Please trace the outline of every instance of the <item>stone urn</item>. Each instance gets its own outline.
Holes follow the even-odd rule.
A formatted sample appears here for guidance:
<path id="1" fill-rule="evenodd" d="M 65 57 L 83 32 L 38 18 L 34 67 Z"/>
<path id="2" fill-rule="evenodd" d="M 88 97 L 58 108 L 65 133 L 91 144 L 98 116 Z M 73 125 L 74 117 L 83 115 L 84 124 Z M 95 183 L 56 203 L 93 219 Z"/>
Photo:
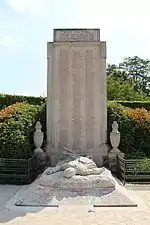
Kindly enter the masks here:
<path id="1" fill-rule="evenodd" d="M 117 156 L 120 155 L 122 157 L 124 157 L 124 153 L 119 150 L 118 147 L 120 143 L 120 132 L 118 130 L 118 124 L 115 120 L 112 125 L 112 132 L 110 134 L 110 140 L 112 147 L 112 148 L 108 155 L 109 161 L 109 170 L 110 168 L 111 172 L 115 172 L 116 174 L 117 170 Z"/>
<path id="2" fill-rule="evenodd" d="M 112 147 L 111 153 L 112 152 L 118 153 L 117 152 L 119 153 L 120 151 L 118 148 L 118 147 L 120 143 L 120 132 L 118 130 L 118 124 L 115 120 L 112 125 L 112 132 L 110 134 L 110 140 Z"/>
<path id="3" fill-rule="evenodd" d="M 36 146 L 36 150 L 35 148 L 34 152 L 37 156 L 38 160 L 40 164 L 44 164 L 46 159 L 46 155 L 45 152 L 41 149 L 42 143 L 43 145 L 43 140 L 44 136 L 42 131 L 41 130 L 42 127 L 40 121 L 37 121 L 35 128 L 36 129 L 33 136 L 34 144 Z"/>

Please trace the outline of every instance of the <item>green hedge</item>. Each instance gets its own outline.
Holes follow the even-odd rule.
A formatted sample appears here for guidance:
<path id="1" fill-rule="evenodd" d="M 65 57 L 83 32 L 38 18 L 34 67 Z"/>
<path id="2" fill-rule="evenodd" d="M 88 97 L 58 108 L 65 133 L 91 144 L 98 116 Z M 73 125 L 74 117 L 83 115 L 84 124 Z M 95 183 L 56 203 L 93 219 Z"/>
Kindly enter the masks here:
<path id="1" fill-rule="evenodd" d="M 135 173 L 137 170 L 140 174 L 140 172 L 145 172 L 143 171 L 148 172 L 150 173 L 150 159 L 145 158 L 147 159 L 142 159 L 138 162 L 136 164 L 134 168 Z"/>
<path id="2" fill-rule="evenodd" d="M 13 104 L 17 102 L 24 102 L 34 105 L 40 105 L 45 102 L 45 98 L 43 97 L 25 96 L 17 95 L 16 95 L 0 94 L 0 109 L 4 108 L 5 107 Z"/>
<path id="3" fill-rule="evenodd" d="M 36 121 L 42 118 L 45 105 L 31 105 L 27 103 L 20 104 L 18 104 L 14 105 L 15 109 L 15 110 L 11 116 L 10 115 L 4 119 L 2 118 L 0 121 L 0 158 L 23 159 L 27 159 L 32 156 L 33 152 L 33 150 L 35 147 L 33 141 L 33 134 L 35 127 L 35 125 Z M 7 114 L 7 108 L 9 109 L 9 106 L 4 110 Z"/>
<path id="4" fill-rule="evenodd" d="M 134 109 L 135 108 L 144 108 L 148 110 L 150 110 L 150 101 L 115 101 L 118 103 L 126 107 L 129 107 Z"/>
<path id="5" fill-rule="evenodd" d="M 119 130 L 121 134 L 121 139 L 119 149 L 124 152 L 127 158 L 137 158 L 150 157 L 150 144 L 149 140 L 150 136 L 150 119 L 145 119 L 141 117 L 138 118 L 139 115 L 135 115 L 135 118 L 130 115 L 127 112 L 127 108 L 123 106 L 120 104 L 113 102 L 109 102 L 108 105 L 108 143 L 110 143 L 109 140 L 109 135 L 112 129 L 111 125 L 112 125 L 113 121 L 117 121 L 119 125 Z M 143 108 L 138 111 L 142 114 Z M 148 116 L 150 116 L 148 112 L 147 111 Z"/>

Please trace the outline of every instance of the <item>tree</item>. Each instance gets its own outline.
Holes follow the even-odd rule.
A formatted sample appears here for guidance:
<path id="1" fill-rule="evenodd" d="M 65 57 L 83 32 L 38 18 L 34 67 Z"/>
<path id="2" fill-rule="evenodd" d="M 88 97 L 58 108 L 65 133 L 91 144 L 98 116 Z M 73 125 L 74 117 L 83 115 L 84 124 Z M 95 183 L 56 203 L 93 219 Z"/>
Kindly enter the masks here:
<path id="1" fill-rule="evenodd" d="M 119 67 L 115 64 L 107 64 L 107 70 L 106 68 L 107 75 L 111 74 L 112 72 L 117 70 L 118 68 Z"/>
<path id="2" fill-rule="evenodd" d="M 150 79 L 150 60 L 146 59 L 143 59 L 137 56 L 133 56 L 135 57 L 129 57 L 125 58 L 123 62 L 119 64 L 119 69 L 121 69 L 127 72 L 129 77 L 133 80 L 133 82 L 135 85 L 136 90 L 140 90 L 149 95 Z"/>
<path id="3" fill-rule="evenodd" d="M 122 81 L 126 81 L 127 80 L 131 82 L 132 84 L 132 80 L 131 80 L 126 72 L 127 71 L 122 71 L 118 69 L 116 71 L 116 69 L 112 71 L 109 75 L 113 76 L 114 78 L 118 79 L 118 78 L 122 80 Z"/>
<path id="4" fill-rule="evenodd" d="M 146 100 L 146 96 L 142 91 L 140 92 L 136 91 L 135 89 L 132 81 L 131 78 L 129 78 L 127 73 L 125 71 L 121 71 L 117 70 L 119 71 L 114 71 L 110 74 L 107 77 L 107 94 L 108 100 L 125 100 L 129 101 L 138 100 Z"/>

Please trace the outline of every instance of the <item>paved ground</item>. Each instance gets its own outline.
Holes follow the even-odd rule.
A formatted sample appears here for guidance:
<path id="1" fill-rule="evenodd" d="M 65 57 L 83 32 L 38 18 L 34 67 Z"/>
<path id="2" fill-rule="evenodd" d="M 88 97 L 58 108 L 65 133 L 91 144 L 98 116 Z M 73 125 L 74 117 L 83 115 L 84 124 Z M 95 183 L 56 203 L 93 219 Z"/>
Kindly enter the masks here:
<path id="1" fill-rule="evenodd" d="M 139 207 L 135 208 L 93 208 L 90 206 L 78 206 L 60 207 L 59 209 L 55 208 L 47 208 L 43 209 L 37 208 L 33 213 L 26 207 L 26 211 L 12 210 L 5 209 L 5 203 L 21 188 L 16 186 L 0 185 L 0 224 L 4 224 L 27 225 L 31 224 L 33 225 L 40 224 L 44 225 L 51 224 L 56 225 L 54 224 L 61 225 L 75 225 L 73 224 L 80 225 L 99 225 L 103 224 L 112 225 L 150 225 L 150 185 L 138 186 L 126 186 L 130 193 L 138 203 Z"/>

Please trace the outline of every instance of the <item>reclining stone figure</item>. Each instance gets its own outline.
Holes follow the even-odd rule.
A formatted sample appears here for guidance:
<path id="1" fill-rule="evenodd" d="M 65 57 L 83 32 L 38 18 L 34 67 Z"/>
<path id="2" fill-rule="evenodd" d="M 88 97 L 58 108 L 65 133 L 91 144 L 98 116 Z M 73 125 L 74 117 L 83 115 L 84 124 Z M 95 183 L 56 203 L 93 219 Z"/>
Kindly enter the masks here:
<path id="1" fill-rule="evenodd" d="M 64 177 L 69 178 L 70 178 L 75 175 L 85 176 L 92 175 L 96 175 L 101 173 L 106 169 L 102 167 L 100 168 L 98 168 L 94 161 L 93 161 L 91 157 L 87 156 L 86 157 L 82 156 L 79 156 L 74 152 L 70 149 L 66 147 L 63 148 L 68 152 L 66 154 L 64 153 L 66 152 L 62 153 L 68 156 L 66 160 L 60 160 L 54 168 L 49 168 L 46 173 L 48 175 L 55 173 L 59 171 L 64 171 Z"/>
<path id="2" fill-rule="evenodd" d="M 60 158 L 60 159 L 55 167 L 48 167 L 44 172 L 40 178 L 39 183 L 41 186 L 53 188 L 58 188 L 62 190 L 82 191 L 91 189 L 104 188 L 109 188 L 114 189 L 116 183 L 113 177 L 112 176 L 110 171 L 103 167 L 99 168 L 97 166 L 90 156 L 86 156 L 81 154 L 77 154 L 73 151 L 72 150 L 65 147 L 65 151 L 61 151 Z"/>

